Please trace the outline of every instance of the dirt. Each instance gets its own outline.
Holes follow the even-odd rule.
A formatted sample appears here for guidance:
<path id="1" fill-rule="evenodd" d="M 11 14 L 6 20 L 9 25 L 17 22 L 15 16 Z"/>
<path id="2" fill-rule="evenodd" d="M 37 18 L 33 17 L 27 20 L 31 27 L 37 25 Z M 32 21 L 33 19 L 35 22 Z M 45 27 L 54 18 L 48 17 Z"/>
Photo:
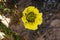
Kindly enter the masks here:
<path id="1" fill-rule="evenodd" d="M 51 4 L 48 3 L 48 2 L 44 2 L 44 1 L 38 1 L 36 0 L 35 2 L 34 0 L 31 1 L 29 0 L 29 1 L 26 0 L 24 2 L 23 0 L 20 0 L 18 3 L 16 3 L 18 5 L 18 10 L 19 12 L 22 12 L 25 7 L 29 6 L 29 5 L 33 5 L 36 7 L 43 13 L 43 22 L 42 25 L 39 25 L 38 30 L 35 31 L 28 30 L 24 28 L 24 26 L 20 18 L 18 15 L 15 15 L 14 17 L 12 17 L 12 20 L 14 19 L 14 17 L 15 17 L 16 20 L 15 20 L 16 22 L 14 22 L 12 23 L 12 21 L 11 21 L 11 23 L 10 23 L 10 28 L 13 31 L 21 35 L 21 40 L 60 40 L 60 6 L 59 5 L 60 3 L 54 2 L 54 3 L 51 2 Z M 20 4 L 22 4 L 21 6 Z M 55 5 L 54 7 L 53 5 Z M 19 20 L 19 21 L 16 21 Z M 54 4 L 52 5 L 52 4 Z M 49 6 L 49 5 L 51 5 Z M 56 5 L 58 5 L 56 6 Z M 23 3 L 23 4 L 22 4 Z M 56 4 L 55 3 L 56 3 Z M 16 17 L 15 17 L 16 16 Z"/>

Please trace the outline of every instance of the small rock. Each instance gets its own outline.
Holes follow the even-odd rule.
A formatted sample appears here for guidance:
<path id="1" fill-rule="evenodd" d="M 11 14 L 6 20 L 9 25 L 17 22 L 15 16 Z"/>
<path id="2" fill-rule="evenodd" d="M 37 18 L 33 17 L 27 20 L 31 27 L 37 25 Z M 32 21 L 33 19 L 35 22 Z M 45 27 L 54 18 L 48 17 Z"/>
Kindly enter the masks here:
<path id="1" fill-rule="evenodd" d="M 54 27 L 59 27 L 60 25 L 60 20 L 58 19 L 56 19 L 52 21 L 50 25 Z"/>

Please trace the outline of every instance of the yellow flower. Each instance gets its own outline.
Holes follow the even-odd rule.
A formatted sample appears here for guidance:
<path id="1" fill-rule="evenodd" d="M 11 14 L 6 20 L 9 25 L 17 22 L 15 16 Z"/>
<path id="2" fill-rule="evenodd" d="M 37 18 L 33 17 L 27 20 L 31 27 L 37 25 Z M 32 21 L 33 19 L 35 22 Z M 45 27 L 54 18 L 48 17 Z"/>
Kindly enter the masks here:
<path id="1" fill-rule="evenodd" d="M 43 21 L 42 17 L 42 13 L 40 12 L 39 14 L 39 10 L 33 6 L 30 6 L 26 8 L 25 9 L 22 13 L 23 13 L 22 20 L 26 29 L 33 30 L 37 30 L 38 29 L 38 25 L 41 25 L 42 23 L 42 19 Z"/>

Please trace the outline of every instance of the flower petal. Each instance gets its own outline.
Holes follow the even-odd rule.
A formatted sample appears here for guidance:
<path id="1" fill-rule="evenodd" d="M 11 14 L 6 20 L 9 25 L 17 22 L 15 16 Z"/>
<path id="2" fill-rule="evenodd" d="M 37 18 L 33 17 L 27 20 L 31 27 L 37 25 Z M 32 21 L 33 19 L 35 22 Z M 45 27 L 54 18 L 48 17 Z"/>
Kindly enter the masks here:
<path id="1" fill-rule="evenodd" d="M 39 29 L 38 28 L 37 25 L 28 23 L 24 24 L 26 29 L 35 30 Z"/>

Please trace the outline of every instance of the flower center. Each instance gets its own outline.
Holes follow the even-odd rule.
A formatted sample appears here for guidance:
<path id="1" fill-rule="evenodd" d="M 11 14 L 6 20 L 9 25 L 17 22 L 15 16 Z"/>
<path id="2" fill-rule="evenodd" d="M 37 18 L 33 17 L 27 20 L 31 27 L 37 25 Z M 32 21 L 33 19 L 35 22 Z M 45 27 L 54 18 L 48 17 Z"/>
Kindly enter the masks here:
<path id="1" fill-rule="evenodd" d="M 34 22 L 36 17 L 35 18 L 35 14 L 32 12 L 30 12 L 27 16 L 26 18 L 28 22 Z"/>

